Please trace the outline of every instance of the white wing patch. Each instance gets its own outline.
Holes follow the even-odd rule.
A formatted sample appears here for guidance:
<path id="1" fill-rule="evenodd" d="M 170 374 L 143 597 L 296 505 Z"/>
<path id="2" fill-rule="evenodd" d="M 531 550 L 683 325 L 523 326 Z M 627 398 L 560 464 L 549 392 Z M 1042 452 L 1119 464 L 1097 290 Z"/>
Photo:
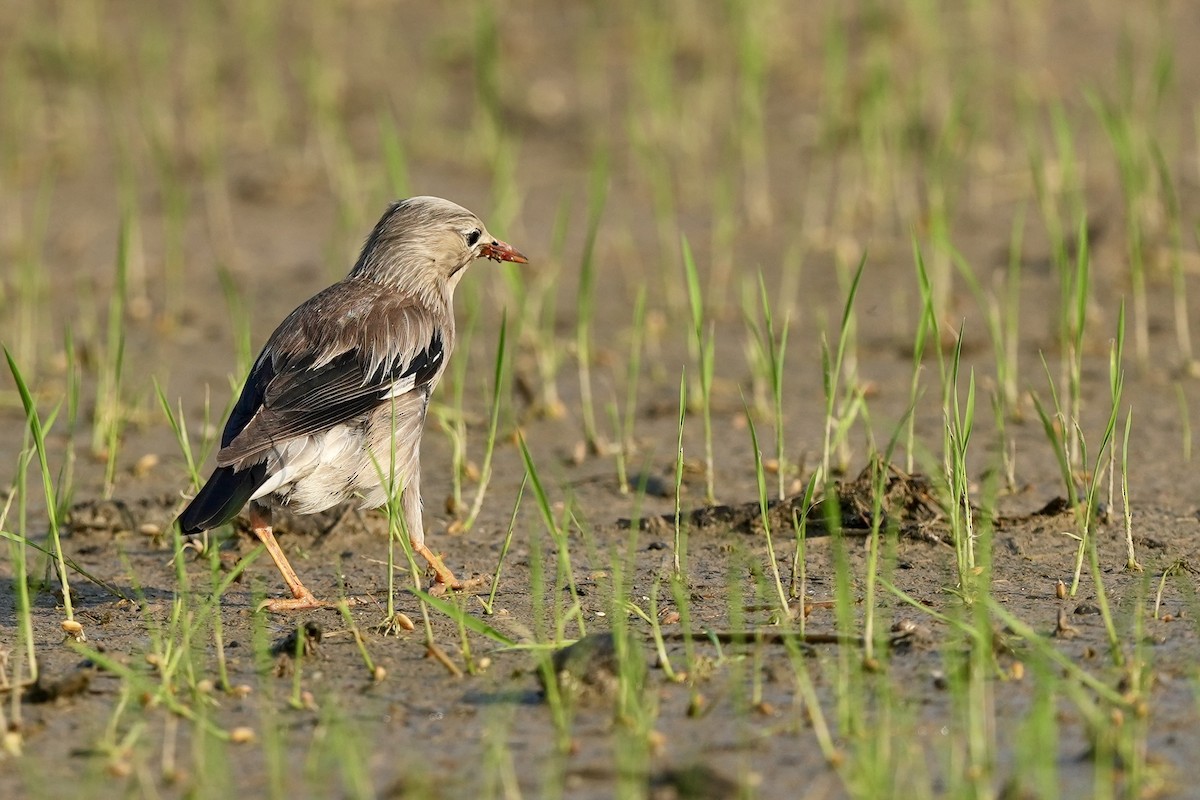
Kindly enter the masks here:
<path id="1" fill-rule="evenodd" d="M 416 375 L 409 375 L 395 382 L 381 399 L 388 399 L 398 397 L 412 391 L 416 384 Z"/>

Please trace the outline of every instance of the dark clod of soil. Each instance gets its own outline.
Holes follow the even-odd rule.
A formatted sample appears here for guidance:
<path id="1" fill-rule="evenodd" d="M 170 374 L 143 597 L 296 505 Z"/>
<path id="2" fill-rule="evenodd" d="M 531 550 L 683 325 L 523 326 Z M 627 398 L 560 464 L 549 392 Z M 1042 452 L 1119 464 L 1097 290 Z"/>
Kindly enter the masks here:
<path id="1" fill-rule="evenodd" d="M 34 704 L 50 703 L 74 697 L 85 693 L 88 689 L 95 670 L 90 667 L 80 667 L 61 677 L 53 680 L 49 679 L 43 674 L 39 675 L 38 680 L 25 692 L 24 701 Z"/>
<path id="2" fill-rule="evenodd" d="M 666 770 L 652 777 L 650 783 L 650 797 L 654 800 L 724 800 L 741 796 L 741 791 L 738 784 L 704 764 L 695 764 L 689 766 Z"/>
<path id="3" fill-rule="evenodd" d="M 612 699 L 618 689 L 620 672 L 620 658 L 615 633 L 609 632 L 589 634 L 572 644 L 556 651 L 551 658 L 551 667 L 558 691 L 565 697 L 576 702 L 604 702 Z M 634 679 L 641 685 L 646 663 L 639 644 L 631 637 L 626 641 L 630 663 L 637 674 Z M 547 691 L 545 671 L 539 671 L 538 678 L 543 692 Z"/>
<path id="4" fill-rule="evenodd" d="M 807 519 L 810 536 L 827 534 L 830 513 L 838 518 L 842 532 L 848 535 L 864 535 L 871 530 L 877 506 L 882 529 L 895 528 L 902 535 L 941 543 L 941 537 L 932 530 L 943 516 L 931 482 L 926 476 L 907 473 L 890 464 L 873 463 L 866 466 L 853 481 L 835 483 L 834 507 L 829 507 L 830 497 L 819 497 L 806 507 L 804 493 L 798 493 L 783 499 L 768 501 L 767 520 L 772 529 L 790 529 L 798 520 Z M 756 500 L 739 504 L 707 506 L 689 511 L 681 521 L 694 531 L 734 531 L 750 534 L 762 533 L 763 517 L 761 504 Z M 674 515 L 668 514 L 639 520 L 641 530 L 663 531 L 674 526 Z M 628 519 L 618 520 L 619 527 L 628 528 L 634 523 Z"/>
<path id="5" fill-rule="evenodd" d="M 313 621 L 307 621 L 273 644 L 271 651 L 273 655 L 279 655 L 293 657 L 298 653 L 302 656 L 312 655 L 316 653 L 322 637 L 322 629 L 319 624 Z"/>

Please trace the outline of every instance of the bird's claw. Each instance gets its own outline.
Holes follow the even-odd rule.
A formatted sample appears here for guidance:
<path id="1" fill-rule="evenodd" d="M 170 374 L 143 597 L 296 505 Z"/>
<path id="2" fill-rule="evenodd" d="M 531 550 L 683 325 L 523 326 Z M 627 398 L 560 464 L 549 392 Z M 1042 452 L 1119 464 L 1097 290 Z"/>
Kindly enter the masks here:
<path id="1" fill-rule="evenodd" d="M 271 613 L 281 613 L 330 607 L 335 604 L 319 600 L 308 591 L 293 598 L 278 598 L 265 600 L 256 607 L 256 613 L 265 611 Z"/>
<path id="2" fill-rule="evenodd" d="M 488 581 L 483 577 L 479 576 L 464 580 L 460 580 L 451 575 L 449 581 L 444 581 L 439 573 L 429 593 L 434 596 L 442 596 L 451 591 L 456 592 L 470 592 L 484 587 Z"/>

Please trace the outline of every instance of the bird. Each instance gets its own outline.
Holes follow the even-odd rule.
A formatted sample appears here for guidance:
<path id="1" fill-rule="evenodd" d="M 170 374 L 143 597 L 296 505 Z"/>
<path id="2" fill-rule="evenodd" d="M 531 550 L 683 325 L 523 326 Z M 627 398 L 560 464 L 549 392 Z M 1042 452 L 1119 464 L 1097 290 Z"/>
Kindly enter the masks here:
<path id="1" fill-rule="evenodd" d="M 347 276 L 299 305 L 273 332 L 255 361 L 225 425 L 212 475 L 178 516 L 180 533 L 188 538 L 232 521 L 247 504 L 251 530 L 271 557 L 293 596 L 268 600 L 263 606 L 269 612 L 286 612 L 327 606 L 304 586 L 277 543 L 272 530 L 272 511 L 280 505 L 299 515 L 313 514 L 354 499 L 360 508 L 378 508 L 399 492 L 401 515 L 412 549 L 430 564 L 439 584 L 460 589 L 462 585 L 425 542 L 420 485 L 420 443 L 430 398 L 444 372 L 456 342 L 452 297 L 469 264 L 480 258 L 524 264 L 529 260 L 515 248 L 491 235 L 475 213 L 447 200 L 425 195 L 392 202 L 372 230 Z"/>

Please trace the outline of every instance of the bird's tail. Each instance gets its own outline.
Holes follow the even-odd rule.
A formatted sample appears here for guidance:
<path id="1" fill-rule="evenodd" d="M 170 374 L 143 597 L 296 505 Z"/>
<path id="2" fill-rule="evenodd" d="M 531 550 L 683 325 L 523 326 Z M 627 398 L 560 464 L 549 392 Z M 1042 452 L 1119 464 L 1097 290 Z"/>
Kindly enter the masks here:
<path id="1" fill-rule="evenodd" d="M 208 481 L 179 516 L 178 522 L 182 535 L 197 534 L 224 524 L 234 518 L 259 487 L 265 482 L 267 476 L 266 461 L 241 470 L 229 466 L 217 468 Z"/>

